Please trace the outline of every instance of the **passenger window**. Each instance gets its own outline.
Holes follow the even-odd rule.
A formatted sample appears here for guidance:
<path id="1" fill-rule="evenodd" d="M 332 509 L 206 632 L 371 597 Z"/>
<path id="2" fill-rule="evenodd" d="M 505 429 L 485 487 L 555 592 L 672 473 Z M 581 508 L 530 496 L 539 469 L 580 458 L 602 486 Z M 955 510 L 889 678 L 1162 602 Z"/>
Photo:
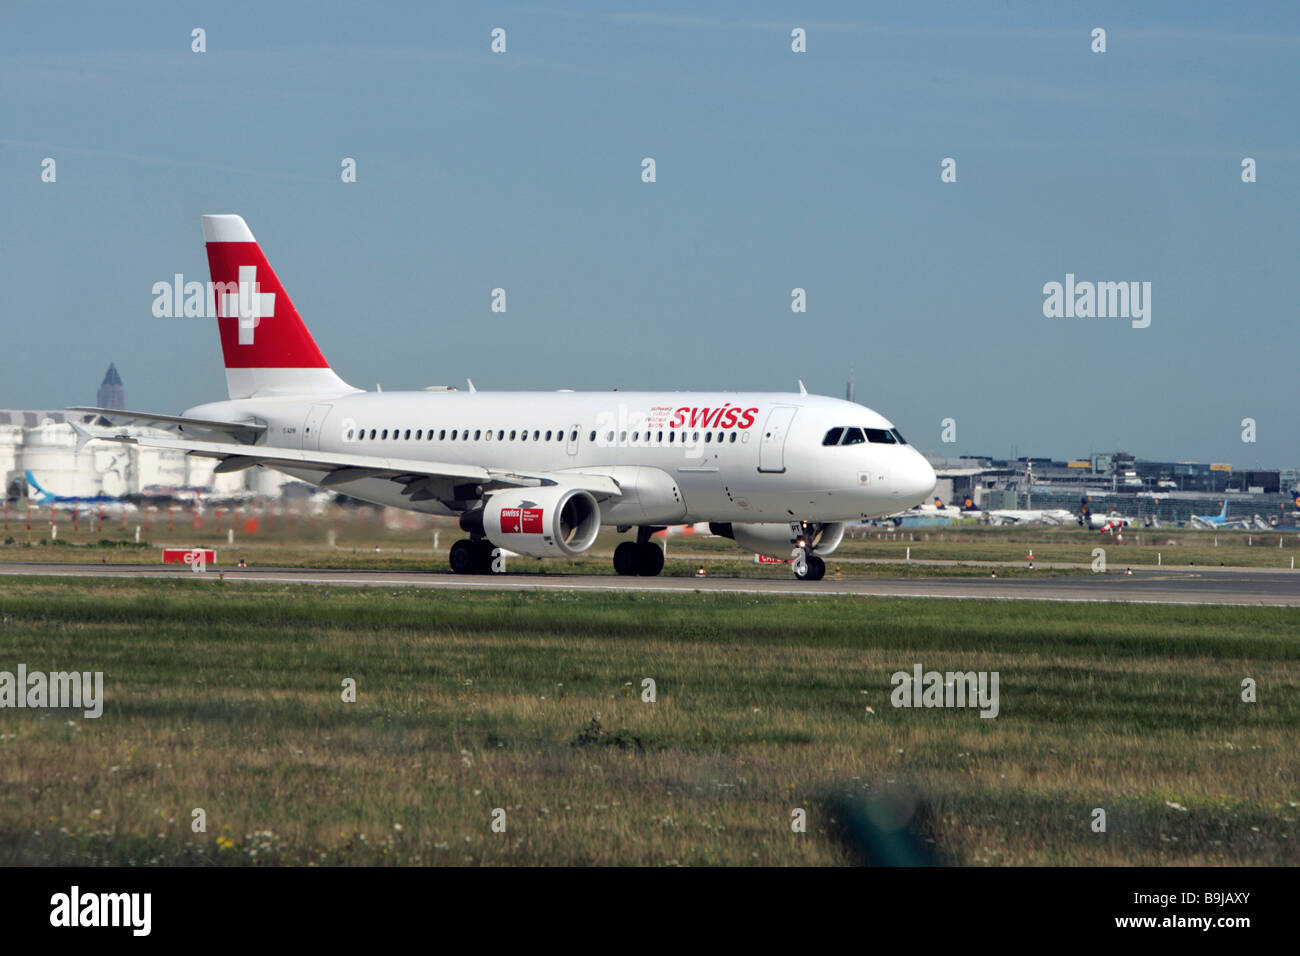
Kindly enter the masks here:
<path id="1" fill-rule="evenodd" d="M 376 430 L 372 428 L 369 434 L 370 439 L 373 440 L 376 438 Z"/>
<path id="2" fill-rule="evenodd" d="M 822 445 L 826 446 L 834 446 L 839 444 L 844 430 L 842 427 L 836 427 L 829 430 L 824 437 Z"/>
<path id="3" fill-rule="evenodd" d="M 346 440 L 352 440 L 354 433 L 353 429 L 349 429 L 346 434 Z"/>
<path id="4" fill-rule="evenodd" d="M 737 433 L 733 431 L 730 435 L 729 439 L 730 443 L 735 443 L 737 439 Z"/>
<path id="5" fill-rule="evenodd" d="M 458 430 L 454 429 L 451 432 L 451 440 L 453 441 L 457 439 Z"/>
<path id="6" fill-rule="evenodd" d="M 540 439 L 540 430 L 534 430 L 533 435 L 533 440 L 536 441 Z"/>
<path id="7" fill-rule="evenodd" d="M 875 429 L 869 428 L 865 430 L 869 441 L 873 443 L 893 444 L 897 442 L 891 432 L 883 429 Z"/>
<path id="8" fill-rule="evenodd" d="M 578 438 L 578 433 L 576 429 L 573 429 L 570 435 L 570 441 L 576 442 Z"/>
<path id="9" fill-rule="evenodd" d="M 705 442 L 707 443 L 711 442 L 711 437 L 712 433 L 707 431 L 705 433 Z"/>
<path id="10" fill-rule="evenodd" d="M 385 429 L 382 431 L 381 438 L 383 439 L 387 439 L 388 435 L 388 431 L 389 430 Z"/>
<path id="11" fill-rule="evenodd" d="M 594 430 L 589 433 L 589 442 L 594 442 L 596 438 L 596 433 Z M 551 433 L 549 430 L 546 435 L 546 440 L 550 440 Z"/>
<path id="12" fill-rule="evenodd" d="M 846 445 L 852 445 L 862 443 L 866 440 L 862 429 L 856 427 L 846 428 L 841 444 Z"/>
<path id="13" fill-rule="evenodd" d="M 446 430 L 442 429 L 439 433 L 439 440 L 446 440 Z"/>
<path id="14" fill-rule="evenodd" d="M 474 440 L 476 441 L 480 440 L 481 434 L 481 430 L 477 429 L 474 432 Z"/>

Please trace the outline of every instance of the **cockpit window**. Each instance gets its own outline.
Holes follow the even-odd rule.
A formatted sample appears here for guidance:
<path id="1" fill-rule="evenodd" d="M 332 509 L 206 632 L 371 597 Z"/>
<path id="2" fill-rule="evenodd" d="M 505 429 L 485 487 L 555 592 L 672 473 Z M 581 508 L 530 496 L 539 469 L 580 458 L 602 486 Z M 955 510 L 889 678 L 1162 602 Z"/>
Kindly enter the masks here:
<path id="1" fill-rule="evenodd" d="M 836 427 L 829 430 L 823 440 L 823 446 L 833 446 L 839 444 L 841 436 L 844 430 L 842 427 Z"/>
<path id="2" fill-rule="evenodd" d="M 866 440 L 862 429 L 855 427 L 846 428 L 841 444 L 846 445 L 852 445 L 862 443 Z"/>
<path id="3" fill-rule="evenodd" d="M 889 429 L 898 442 L 900 444 L 906 445 L 907 443 L 897 428 Z"/>
<path id="4" fill-rule="evenodd" d="M 881 443 L 890 444 L 897 443 L 894 435 L 889 431 L 882 429 L 865 428 L 868 441 L 872 443 Z"/>

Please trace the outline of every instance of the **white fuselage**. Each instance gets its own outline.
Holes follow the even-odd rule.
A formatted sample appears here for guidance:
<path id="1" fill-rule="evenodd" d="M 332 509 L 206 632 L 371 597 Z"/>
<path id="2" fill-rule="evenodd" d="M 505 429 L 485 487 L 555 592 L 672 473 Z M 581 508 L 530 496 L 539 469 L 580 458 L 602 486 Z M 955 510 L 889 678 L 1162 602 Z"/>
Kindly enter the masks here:
<path id="1" fill-rule="evenodd" d="M 473 392 L 432 390 L 395 392 L 353 392 L 330 398 L 249 398 L 210 403 L 188 410 L 186 415 L 231 421 L 252 418 L 269 426 L 261 441 L 272 446 L 528 471 L 610 475 L 628 492 L 601 505 L 601 523 L 609 525 L 721 522 L 847 521 L 893 514 L 928 498 L 936 479 L 928 462 L 910 445 L 880 440 L 893 426 L 875 411 L 843 400 L 805 394 L 713 392 Z M 401 494 L 401 485 L 384 478 L 362 478 L 330 487 L 363 500 L 436 514 L 455 514 L 440 500 L 413 501 Z M 875 439 L 854 444 L 823 445 L 830 428 L 868 429 Z M 284 468 L 285 472 L 315 483 L 324 475 L 321 470 Z"/>

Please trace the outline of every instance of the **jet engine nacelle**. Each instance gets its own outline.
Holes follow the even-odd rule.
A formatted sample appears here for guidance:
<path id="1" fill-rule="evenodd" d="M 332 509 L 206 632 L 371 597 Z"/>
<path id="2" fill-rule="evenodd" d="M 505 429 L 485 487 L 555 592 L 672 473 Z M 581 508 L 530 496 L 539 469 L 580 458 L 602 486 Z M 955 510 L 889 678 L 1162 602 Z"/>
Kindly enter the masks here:
<path id="1" fill-rule="evenodd" d="M 710 523 L 710 529 L 713 534 L 733 539 L 741 548 L 774 558 L 788 558 L 801 539 L 807 543 L 816 555 L 825 556 L 834 552 L 842 541 L 845 531 L 844 523 L 792 523 Z"/>
<path id="2" fill-rule="evenodd" d="M 493 493 L 482 508 L 463 515 L 460 520 L 461 529 L 487 537 L 493 544 L 509 551 L 533 557 L 570 557 L 585 552 L 595 541 L 599 531 L 601 518 L 599 505 L 591 494 L 585 490 L 552 486 L 541 488 L 513 489 Z"/>

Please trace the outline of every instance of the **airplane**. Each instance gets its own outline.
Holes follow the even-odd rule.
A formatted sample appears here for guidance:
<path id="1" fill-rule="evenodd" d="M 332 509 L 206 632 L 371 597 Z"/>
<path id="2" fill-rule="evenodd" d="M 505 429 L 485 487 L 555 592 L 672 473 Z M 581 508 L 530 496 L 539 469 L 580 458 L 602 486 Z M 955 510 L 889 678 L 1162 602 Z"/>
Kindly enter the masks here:
<path id="1" fill-rule="evenodd" d="M 983 512 L 982 521 L 996 526 L 1008 524 L 1036 524 L 1061 525 L 1077 519 L 1073 513 L 1064 509 L 1028 510 L 996 509 Z"/>
<path id="2" fill-rule="evenodd" d="M 931 504 L 922 504 L 890 516 L 885 520 L 897 527 L 922 527 L 945 526 L 964 520 L 974 521 L 981 513 L 977 508 L 963 509 L 944 504 L 941 498 L 936 496 Z"/>
<path id="3" fill-rule="evenodd" d="M 245 221 L 238 215 L 204 215 L 202 219 L 229 398 L 192 407 L 179 416 L 83 407 L 116 423 L 138 422 L 177 428 L 179 437 L 94 431 L 78 422 L 78 449 L 93 439 L 180 450 L 217 460 L 216 474 L 263 466 L 367 502 L 455 518 L 467 536 L 451 547 L 450 566 L 457 573 L 492 573 L 494 547 L 536 558 L 575 556 L 590 549 L 603 525 L 637 533 L 613 552 L 618 574 L 652 576 L 663 570 L 663 552 L 650 536 L 665 527 L 702 522 L 743 549 L 791 560 L 797 579 L 823 578 L 826 557 L 840 545 L 846 522 L 889 515 L 926 499 L 937 482 L 932 467 L 885 417 L 859 404 L 807 393 L 727 392 L 545 392 L 432 389 L 367 392 L 345 383 L 327 362 Z M 373 338 L 374 326 L 355 331 Z"/>
<path id="4" fill-rule="evenodd" d="M 97 509 L 114 512 L 123 511 L 132 512 L 136 510 L 135 505 L 122 499 L 101 494 L 94 496 L 64 496 L 55 494 L 43 488 L 39 483 L 31 470 L 25 470 L 24 474 L 27 487 L 27 498 L 40 506 L 61 510 L 79 509 L 89 511 Z"/>
<path id="5" fill-rule="evenodd" d="M 1225 530 L 1237 528 L 1242 529 L 1248 529 L 1254 526 L 1252 519 L 1242 518 L 1228 518 L 1227 513 L 1228 505 L 1226 499 L 1222 503 L 1221 512 L 1217 515 L 1191 515 L 1190 522 L 1192 526 L 1199 529 L 1210 529 Z"/>
<path id="6" fill-rule="evenodd" d="M 1087 526 L 1090 530 L 1111 531 L 1117 529 L 1134 525 L 1134 519 L 1120 515 L 1113 510 L 1107 514 L 1087 513 Z"/>

